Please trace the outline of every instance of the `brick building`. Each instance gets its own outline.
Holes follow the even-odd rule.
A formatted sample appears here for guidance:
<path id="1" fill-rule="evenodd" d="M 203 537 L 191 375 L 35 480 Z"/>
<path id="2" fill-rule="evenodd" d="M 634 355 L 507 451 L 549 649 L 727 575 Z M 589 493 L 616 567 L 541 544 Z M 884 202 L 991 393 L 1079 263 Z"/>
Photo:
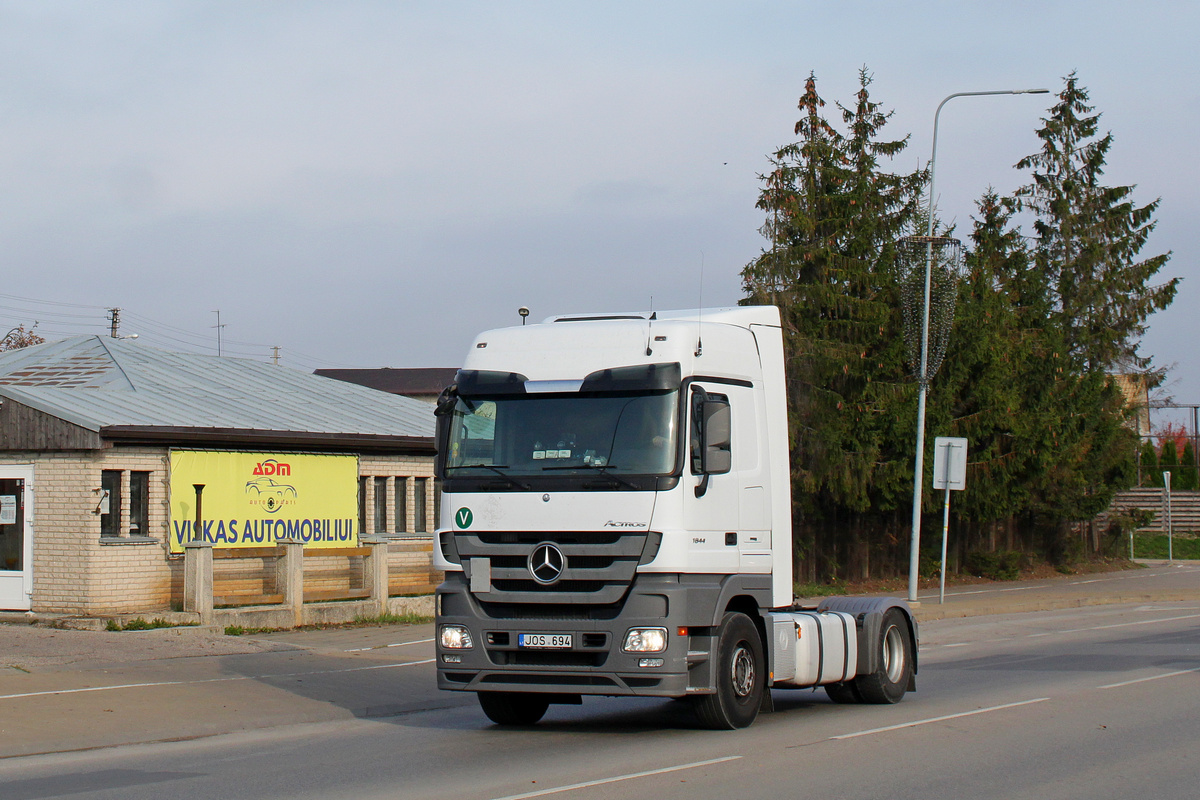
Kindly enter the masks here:
<path id="1" fill-rule="evenodd" d="M 0 353 L 0 610 L 95 615 L 149 612 L 181 606 L 183 542 L 205 536 L 219 548 L 272 545 L 275 538 L 303 537 L 306 551 L 326 544 L 354 545 L 364 535 L 386 535 L 393 593 L 428 593 L 441 578 L 431 567 L 431 538 L 438 512 L 433 473 L 433 417 L 428 404 L 267 363 L 161 351 L 125 339 L 86 336 Z"/>

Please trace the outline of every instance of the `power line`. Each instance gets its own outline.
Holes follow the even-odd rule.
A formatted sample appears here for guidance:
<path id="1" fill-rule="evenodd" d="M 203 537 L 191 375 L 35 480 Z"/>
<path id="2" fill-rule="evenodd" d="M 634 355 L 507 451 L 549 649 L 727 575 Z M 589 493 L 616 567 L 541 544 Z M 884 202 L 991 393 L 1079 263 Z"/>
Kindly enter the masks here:
<path id="1" fill-rule="evenodd" d="M 98 335 L 113 335 L 113 330 L 122 325 L 132 329 L 146 343 L 169 349 L 180 349 L 212 353 L 212 336 L 135 313 L 125 308 L 47 300 L 0 293 L 0 300 L 11 301 L 17 305 L 0 304 L 0 318 L 8 314 L 17 320 L 35 320 L 40 335 L 66 338 L 90 331 Z M 309 371 L 322 367 L 363 368 L 343 361 L 334 361 L 298 351 L 286 346 L 223 338 L 220 328 L 228 327 L 218 319 L 218 354 L 259 360 Z"/>

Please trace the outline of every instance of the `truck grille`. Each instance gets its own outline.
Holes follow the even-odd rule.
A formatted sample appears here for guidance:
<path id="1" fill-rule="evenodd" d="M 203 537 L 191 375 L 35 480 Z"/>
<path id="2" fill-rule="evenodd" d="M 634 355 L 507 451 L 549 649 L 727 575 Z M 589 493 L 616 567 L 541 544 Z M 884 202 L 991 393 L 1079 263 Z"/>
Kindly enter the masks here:
<path id="1" fill-rule="evenodd" d="M 488 592 L 475 592 L 477 601 L 494 604 L 569 604 L 610 605 L 619 602 L 632 582 L 637 567 L 651 538 L 657 544 L 657 534 L 649 535 L 643 531 L 527 532 L 462 532 L 455 533 L 455 545 L 467 578 L 471 578 L 475 559 L 487 559 L 491 579 Z M 563 555 L 565 564 L 560 578 L 552 583 L 540 583 L 529 571 L 529 558 L 534 549 L 542 543 L 553 543 Z"/>

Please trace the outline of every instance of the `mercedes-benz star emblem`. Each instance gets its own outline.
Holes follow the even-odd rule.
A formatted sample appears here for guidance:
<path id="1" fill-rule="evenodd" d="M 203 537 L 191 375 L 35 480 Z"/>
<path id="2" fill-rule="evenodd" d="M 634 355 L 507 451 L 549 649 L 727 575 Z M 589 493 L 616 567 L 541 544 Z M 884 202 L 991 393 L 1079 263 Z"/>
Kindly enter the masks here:
<path id="1" fill-rule="evenodd" d="M 543 543 L 536 546 L 529 556 L 528 563 L 528 568 L 534 580 L 543 585 L 553 584 L 561 578 L 566 565 L 566 558 L 560 549 L 553 543 Z"/>

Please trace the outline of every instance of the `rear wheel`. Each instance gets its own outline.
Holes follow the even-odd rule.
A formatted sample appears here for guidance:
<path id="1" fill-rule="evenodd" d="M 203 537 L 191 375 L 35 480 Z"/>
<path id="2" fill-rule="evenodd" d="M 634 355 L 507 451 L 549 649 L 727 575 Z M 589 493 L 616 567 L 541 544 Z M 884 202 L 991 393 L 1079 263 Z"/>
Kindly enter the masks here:
<path id="1" fill-rule="evenodd" d="M 522 726 L 533 725 L 541 719 L 548 709 L 549 701 L 542 696 L 534 693 L 500 692 L 479 692 L 478 697 L 481 707 L 488 718 L 499 725 Z"/>
<path id="2" fill-rule="evenodd" d="M 747 615 L 740 613 L 726 613 L 722 621 L 717 638 L 715 676 L 716 690 L 714 694 L 697 696 L 694 700 L 697 715 L 706 727 L 725 730 L 747 727 L 754 721 L 761 705 L 765 686 L 763 647 L 758 629 Z"/>
<path id="3" fill-rule="evenodd" d="M 899 702 L 906 692 L 912 676 L 913 663 L 912 656 L 912 638 L 908 623 L 901 611 L 894 608 L 887 611 L 883 618 L 879 639 L 873 646 L 879 648 L 877 652 L 878 669 L 874 673 L 855 678 L 855 687 L 864 702 L 879 704 L 890 704 Z"/>

